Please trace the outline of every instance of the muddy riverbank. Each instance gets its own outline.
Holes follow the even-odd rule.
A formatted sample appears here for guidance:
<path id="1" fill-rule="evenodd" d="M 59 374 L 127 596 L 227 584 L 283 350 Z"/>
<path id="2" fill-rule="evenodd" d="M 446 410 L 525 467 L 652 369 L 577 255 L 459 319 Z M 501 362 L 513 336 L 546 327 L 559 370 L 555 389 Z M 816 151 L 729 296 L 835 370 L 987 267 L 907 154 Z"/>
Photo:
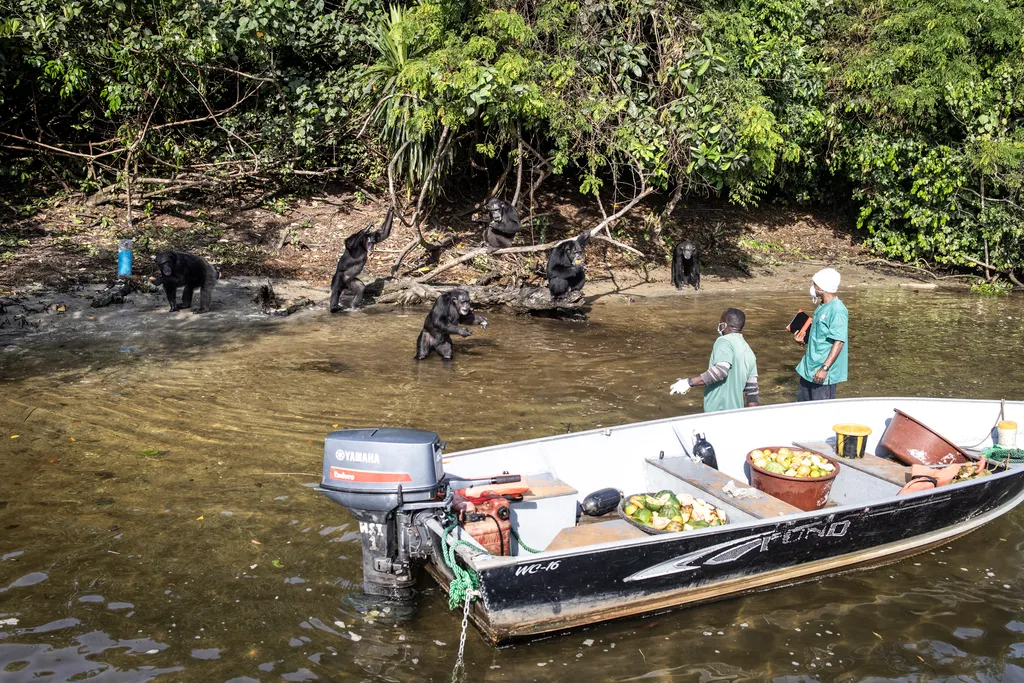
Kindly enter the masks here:
<path id="1" fill-rule="evenodd" d="M 186 311 L 170 313 L 162 290 L 136 291 L 128 295 L 124 303 L 94 309 L 91 304 L 107 287 L 100 284 L 78 285 L 63 292 L 37 282 L 0 294 L 0 342 L 7 342 L 28 336 L 57 334 L 67 338 L 101 336 L 117 331 L 137 333 L 144 336 L 157 336 L 172 330 L 207 329 L 226 330 L 279 324 L 291 308 L 289 317 L 325 315 L 330 287 L 297 280 L 237 276 L 223 279 L 214 288 L 213 308 L 209 314 L 196 315 Z M 742 308 L 745 296 L 770 292 L 797 294 L 805 291 L 813 273 L 825 264 L 814 261 L 790 263 L 775 273 L 749 276 L 737 272 L 709 273 L 702 278 L 702 291 L 674 289 L 669 269 L 656 269 L 645 274 L 626 269 L 610 270 L 593 269 L 584 290 L 590 307 L 628 305 L 650 299 L 671 298 L 694 301 L 720 296 L 732 297 L 732 304 Z M 843 292 L 852 292 L 867 288 L 903 288 L 916 291 L 936 290 L 938 285 L 850 264 L 841 265 L 843 277 Z M 344 325 L 347 316 L 388 311 L 415 314 L 426 307 L 370 306 L 362 313 L 341 312 L 331 317 L 337 324 Z M 260 288 L 270 281 L 281 305 L 269 316 L 254 299 Z"/>

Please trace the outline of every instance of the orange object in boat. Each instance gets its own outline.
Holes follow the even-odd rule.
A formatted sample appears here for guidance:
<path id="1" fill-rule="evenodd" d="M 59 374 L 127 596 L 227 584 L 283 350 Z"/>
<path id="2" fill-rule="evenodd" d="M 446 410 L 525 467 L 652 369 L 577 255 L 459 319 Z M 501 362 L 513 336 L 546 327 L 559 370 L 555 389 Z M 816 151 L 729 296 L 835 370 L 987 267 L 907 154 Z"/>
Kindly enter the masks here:
<path id="1" fill-rule="evenodd" d="M 987 467 L 985 458 L 981 458 L 977 463 L 955 464 L 940 468 L 918 465 L 912 465 L 911 470 L 911 476 L 907 484 L 899 491 L 899 495 L 932 489 L 950 484 L 960 472 L 962 467 L 976 467 L 976 471 L 980 473 Z"/>
<path id="2" fill-rule="evenodd" d="M 457 513 L 461 527 L 486 550 L 494 555 L 510 555 L 511 518 L 509 502 L 504 496 L 487 491 L 482 499 L 469 501 L 458 492 L 453 496 L 453 507 Z"/>
<path id="3" fill-rule="evenodd" d="M 530 490 L 528 486 L 520 482 L 515 483 L 501 484 L 491 484 L 463 489 L 457 490 L 456 494 L 461 496 L 470 501 L 475 502 L 483 501 L 491 494 L 498 496 L 503 496 L 518 497 Z"/>

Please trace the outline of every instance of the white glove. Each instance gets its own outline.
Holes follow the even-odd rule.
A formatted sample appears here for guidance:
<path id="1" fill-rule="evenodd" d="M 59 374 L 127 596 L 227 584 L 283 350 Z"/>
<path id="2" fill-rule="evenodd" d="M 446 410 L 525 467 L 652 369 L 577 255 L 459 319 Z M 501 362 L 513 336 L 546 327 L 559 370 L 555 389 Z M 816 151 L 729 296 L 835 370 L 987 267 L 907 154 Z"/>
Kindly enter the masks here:
<path id="1" fill-rule="evenodd" d="M 682 395 L 688 392 L 692 388 L 689 383 L 688 379 L 678 379 L 677 383 L 672 384 L 670 388 L 670 394 L 678 394 Z"/>

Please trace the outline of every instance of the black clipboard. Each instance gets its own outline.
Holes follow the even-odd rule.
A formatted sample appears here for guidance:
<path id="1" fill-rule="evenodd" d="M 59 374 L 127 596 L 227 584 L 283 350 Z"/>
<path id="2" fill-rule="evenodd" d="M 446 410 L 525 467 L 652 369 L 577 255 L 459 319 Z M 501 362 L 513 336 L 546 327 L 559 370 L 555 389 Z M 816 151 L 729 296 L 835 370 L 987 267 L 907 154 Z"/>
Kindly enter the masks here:
<path id="1" fill-rule="evenodd" d="M 806 328 L 809 328 L 809 324 L 811 319 L 801 308 L 792 320 L 786 327 L 788 331 L 794 334 Z"/>

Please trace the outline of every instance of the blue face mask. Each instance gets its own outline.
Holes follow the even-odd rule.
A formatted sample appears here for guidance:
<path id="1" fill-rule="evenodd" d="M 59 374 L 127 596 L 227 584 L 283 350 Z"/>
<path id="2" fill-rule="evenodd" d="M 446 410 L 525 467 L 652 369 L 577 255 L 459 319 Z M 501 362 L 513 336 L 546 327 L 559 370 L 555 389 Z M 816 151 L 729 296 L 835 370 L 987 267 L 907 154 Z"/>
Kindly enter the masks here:
<path id="1" fill-rule="evenodd" d="M 720 336 L 722 336 L 727 326 L 727 324 L 723 322 L 720 322 L 717 328 L 717 331 Z"/>
<path id="2" fill-rule="evenodd" d="M 812 302 L 817 301 L 819 297 L 818 296 L 816 292 L 815 286 L 812 284 L 809 291 L 812 301 Z"/>

